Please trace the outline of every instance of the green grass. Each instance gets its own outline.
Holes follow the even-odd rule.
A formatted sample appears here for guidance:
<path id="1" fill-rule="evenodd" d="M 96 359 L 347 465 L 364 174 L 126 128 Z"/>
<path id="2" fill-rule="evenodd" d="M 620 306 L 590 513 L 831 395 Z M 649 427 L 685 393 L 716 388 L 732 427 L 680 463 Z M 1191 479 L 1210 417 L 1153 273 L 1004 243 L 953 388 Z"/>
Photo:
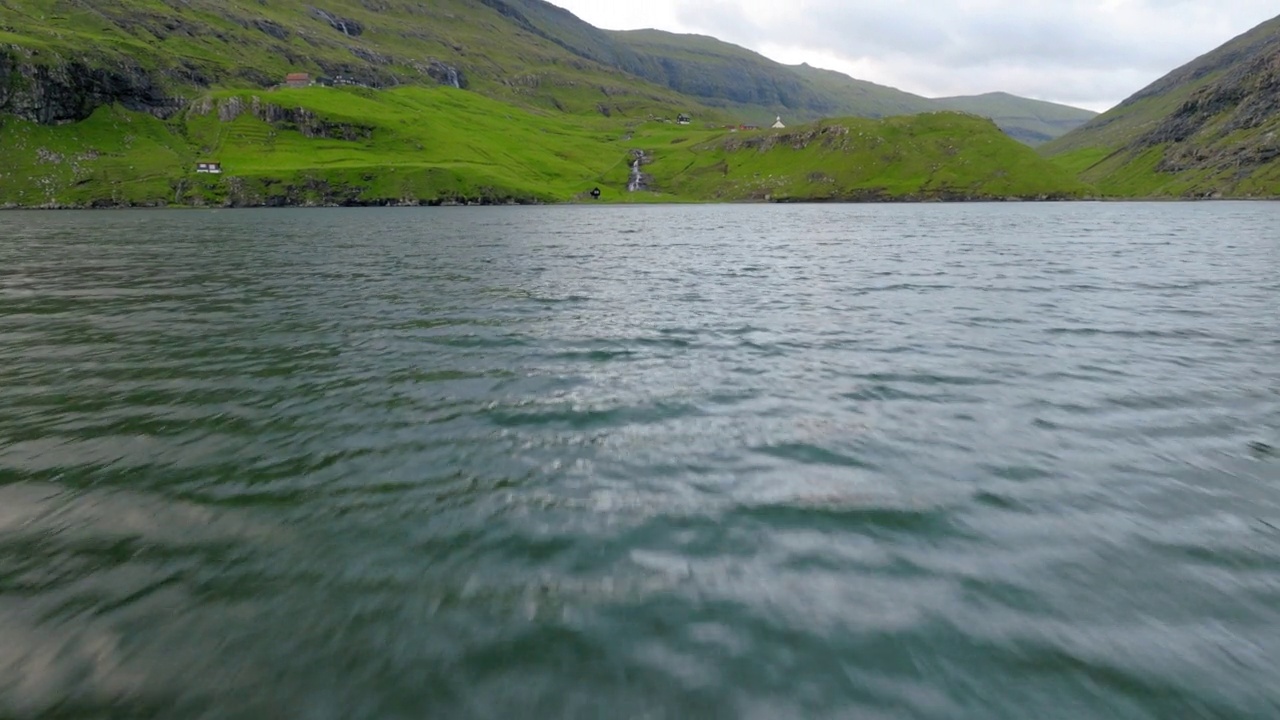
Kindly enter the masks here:
<path id="1" fill-rule="evenodd" d="M 880 117 L 940 109 L 932 100 L 829 71 L 782 65 L 749 50 L 713 38 L 648 31 L 618 33 L 599 30 L 560 9 L 537 0 L 504 0 L 510 11 L 505 15 L 477 0 L 327 0 L 318 6 L 362 25 L 361 35 L 348 38 L 311 13 L 309 3 L 293 0 L 0 0 L 0 36 L 25 62 L 54 64 L 75 61 L 94 67 L 137 67 L 154 74 L 174 94 L 192 98 L 212 86 L 229 88 L 266 87 L 292 71 L 354 75 L 373 85 L 436 84 L 423 69 L 436 59 L 461 67 L 473 90 L 509 102 L 575 114 L 610 114 L 636 118 L 691 112 L 701 119 L 763 123 L 782 113 L 791 124 L 830 116 Z M 978 99 L 961 109 L 994 118 L 1004 127 L 1029 113 L 1024 106 L 1012 112 Z M 270 27 L 280 38 L 262 31 Z"/>
<path id="2" fill-rule="evenodd" d="M 0 122 L 0 147 L 4 148 L 5 165 L 0 166 L 0 203 L 28 206 L 52 205 L 119 204 L 151 204 L 174 201 L 177 188 L 171 183 L 184 178 L 190 152 L 183 139 L 174 133 L 172 127 L 147 115 L 105 107 L 96 111 L 88 120 L 70 125 L 51 127 L 7 119 Z"/>
<path id="3" fill-rule="evenodd" d="M 12 161 L 0 173 L 0 203 L 21 205 L 418 203 L 447 201 L 554 202 L 581 200 L 597 185 L 612 202 L 1040 196 L 1082 195 L 1083 187 L 1057 168 L 999 132 L 989 120 L 949 113 L 877 121 L 853 119 L 796 127 L 784 132 L 731 133 L 716 127 L 567 114 L 526 108 L 457 89 L 408 86 L 388 91 L 315 88 L 261 92 L 225 90 L 211 93 L 184 115 L 167 122 L 116 108 L 102 108 L 84 122 L 50 128 L 9 119 L 0 124 L 0 145 Z M 227 122 L 218 112 L 234 103 L 249 107 L 256 102 L 292 111 L 303 108 L 336 132 L 330 137 L 308 137 L 288 122 L 268 123 L 247 111 Z M 643 168 L 654 180 L 653 192 L 625 193 L 632 150 L 641 150 L 655 160 Z M 223 176 L 195 175 L 194 164 L 207 159 L 223 163 Z"/>
<path id="4" fill-rule="evenodd" d="M 799 151 L 741 149 L 745 135 L 717 129 L 797 102 L 832 103 L 833 112 L 879 114 L 912 111 L 923 98 L 811 68 L 789 68 L 718 40 L 657 33 L 620 34 L 601 31 L 537 0 L 507 0 L 507 14 L 475 0 L 328 0 L 319 6 L 363 26 L 358 37 L 340 34 L 298 0 L 0 0 L 0 63 L 82 76 L 81 65 L 125 76 L 152 78 L 189 103 L 187 111 L 167 120 L 103 106 L 81 122 L 44 128 L 0 114 L 0 203 L 24 205 L 156 204 L 289 204 L 478 201 L 556 202 L 580 199 L 597 184 L 609 200 L 631 202 L 748 199 L 1058 195 L 1077 193 L 1081 185 L 994 132 L 990 122 L 950 115 L 846 127 L 878 137 L 874 149 L 812 144 Z M 302 108 L 327 124 L 353 131 L 311 138 L 287 122 L 267 122 L 247 112 L 229 122 L 219 119 L 217 107 L 235 101 L 250 105 L 254 98 L 292 113 Z M 713 68 L 718 81 L 700 100 L 635 74 L 669 56 L 693 68 Z M 267 90 L 290 71 L 350 75 L 388 89 Z M 631 151 L 644 150 L 657 160 L 644 170 L 654 176 L 655 192 L 625 194 Z M 456 64 L 467 75 L 468 92 L 439 87 L 426 70 L 437 60 Z M 223 162 L 224 176 L 196 176 L 192 170 L 199 159 Z M 732 96 L 739 86 L 776 88 L 778 97 Z M 0 98 L 26 81 L 20 74 L 0 78 Z M 685 127 L 656 121 L 692 111 L 696 123 Z"/>
<path id="5" fill-rule="evenodd" d="M 309 4 L 293 0 L 267 3 L 256 0 L 184 0 L 181 4 L 153 0 L 0 0 L 0 36 L 24 62 L 53 64 L 78 61 L 93 67 L 139 67 L 156 75 L 174 93 L 192 98 L 205 90 L 191 79 L 200 76 L 220 87 L 262 87 L 280 81 L 289 71 L 351 75 L 373 85 L 438 84 L 425 71 L 433 59 L 461 67 L 472 88 L 490 96 L 524 105 L 580 114 L 612 113 L 639 117 L 693 110 L 706 117 L 714 113 L 689 98 L 577 54 L 557 43 L 557 33 L 570 37 L 592 32 L 607 41 L 607 35 L 565 13 L 554 13 L 543 22 L 547 29 L 541 36 L 475 0 L 437 0 L 427 3 L 405 0 L 326 0 L 324 9 L 362 24 L 360 36 L 345 36 L 311 13 Z M 259 27 L 275 28 L 283 39 L 264 32 Z"/>
<path id="6" fill-rule="evenodd" d="M 690 147 L 687 152 L 660 153 L 652 167 L 655 174 L 666 179 L 673 194 L 726 200 L 813 200 L 1079 197 L 1090 193 L 1087 187 L 1002 133 L 988 120 L 955 113 L 935 113 L 875 121 L 855 118 L 827 121 L 782 132 L 766 131 L 744 134 Z"/>
<path id="7" fill-rule="evenodd" d="M 84 122 L 52 128 L 9 119 L 0 124 L 0 144 L 12 160 L 0 175 L 0 203 L 34 205 L 195 203 L 296 204 L 331 202 L 369 203 L 464 200 L 557 202 L 578 198 L 597 185 L 625 188 L 630 148 L 669 144 L 674 135 L 705 139 L 721 132 L 662 123 L 583 117 L 531 110 L 452 88 L 403 87 L 390 91 L 312 88 L 271 92 L 219 91 L 182 118 L 166 123 L 145 115 L 104 107 Z M 284 108 L 306 108 L 329 124 L 368 127 L 368 136 L 353 140 L 308 137 L 284 123 L 268 124 L 247 111 L 228 123 L 218 119 L 218 106 L 238 98 L 247 107 L 254 99 Z M 225 172 L 220 178 L 193 174 L 196 161 L 221 161 Z"/>

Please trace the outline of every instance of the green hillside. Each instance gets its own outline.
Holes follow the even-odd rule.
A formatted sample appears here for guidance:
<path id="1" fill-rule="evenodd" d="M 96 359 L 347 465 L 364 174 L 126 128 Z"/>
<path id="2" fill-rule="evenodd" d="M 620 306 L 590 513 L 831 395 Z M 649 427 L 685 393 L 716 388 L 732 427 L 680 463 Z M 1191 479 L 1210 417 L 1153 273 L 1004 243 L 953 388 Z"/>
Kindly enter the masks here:
<path id="1" fill-rule="evenodd" d="M 884 117 L 939 109 L 940 105 L 918 96 L 825 70 L 781 65 L 747 49 L 706 37 L 650 31 L 608 33 L 543 0 L 434 0 L 430 3 L 401 0 L 325 0 L 314 6 L 297 1 L 223 0 L 0 0 L 0 110 L 48 123 L 85 118 L 98 104 L 113 102 L 165 116 L 211 87 L 271 87 L 291 71 L 339 77 L 374 88 L 423 83 L 455 85 L 521 104 L 572 112 L 642 116 L 692 112 L 703 118 L 762 123 L 780 114 L 795 123 L 830 116 Z M 1002 106 L 980 100 L 955 108 L 990 117 L 1019 139 L 1038 138 L 1057 125 L 1024 126 L 1024 118 L 1035 115 L 1009 95 Z M 33 99 L 28 91 L 41 86 L 46 90 Z"/>
<path id="2" fill-rule="evenodd" d="M 875 120 L 851 118 L 824 121 L 783 131 L 761 131 L 731 135 L 692 146 L 678 152 L 660 152 L 650 168 L 661 187 L 681 196 L 727 200 L 812 201 L 1018 199 L 1072 198 L 1086 196 L 1091 190 L 1022 144 L 1003 134 L 991 120 L 952 112 L 940 112 Z"/>
<path id="3" fill-rule="evenodd" d="M 1214 196 L 1280 196 L 1280 23 L 1277 17 L 1175 70 L 1082 127 L 1044 146 L 1040 151 L 1108 195 L 1193 197 Z"/>
<path id="4" fill-rule="evenodd" d="M 1081 186 L 1003 135 L 988 121 L 957 114 L 794 127 L 786 133 L 734 133 L 724 128 L 795 103 L 829 103 L 830 114 L 885 114 L 917 110 L 915 96 L 823 72 L 789 68 L 711 38 L 604 32 L 541 0 L 316 0 L 316 6 L 286 0 L 0 0 L 0 206 L 407 204 L 447 202 L 553 202 L 585 199 L 597 185 L 609 201 L 748 199 L 874 199 L 1071 196 Z M 287 74 L 301 71 L 338 85 L 282 88 Z M 626 193 L 637 156 L 651 191 Z M 221 162 L 223 174 L 197 174 L 197 162 Z M 838 127 L 866 141 L 833 142 Z M 699 69 L 718 63 L 721 69 L 704 77 Z M 673 122 L 687 112 L 693 123 Z"/>
<path id="5" fill-rule="evenodd" d="M 997 92 L 973 96 L 962 96 L 933 99 L 934 104 L 944 109 L 963 111 L 994 119 L 1003 130 L 1016 139 L 1033 146 L 1048 142 L 1082 125 L 1098 115 L 1094 112 L 1069 106 L 1015 96 L 1007 93 Z"/>
<path id="6" fill-rule="evenodd" d="M 600 183 L 625 188 L 628 171 L 628 146 L 621 123 L 523 108 L 457 89 L 406 86 L 384 91 L 356 88 L 306 88 L 271 92 L 227 91 L 214 92 L 168 122 L 120 108 L 101 107 L 86 121 L 56 127 L 9 119 L 0 126 L 0 146 L 6 148 L 6 165 L 0 173 L 0 204 L 68 206 L 165 203 L 231 205 L 420 203 L 425 202 L 547 202 L 568 200 Z M 680 126 L 651 122 L 652 142 L 670 143 L 665 134 Z M 223 175 L 195 174 L 197 161 L 220 161 Z"/>
<path id="7" fill-rule="evenodd" d="M 594 186 L 611 202 L 837 199 L 960 199 L 1078 195 L 1085 188 L 983 119 L 949 113 L 877 121 L 853 119 L 777 131 L 738 132 L 668 122 L 584 116 L 524 108 L 462 90 L 406 86 L 385 91 L 351 88 L 212 92 L 169 121 L 117 107 L 101 107 L 83 122 L 52 126 L 9 118 L 0 123 L 0 144 L 7 160 L 0 170 L 0 205 L 33 206 L 411 204 L 447 202 L 540 202 L 587 201 Z M 640 156 L 647 192 L 627 192 L 632 163 Z M 204 160 L 222 163 L 222 175 L 196 174 L 195 166 Z"/>
<path id="8" fill-rule="evenodd" d="M 403 0 L 318 0 L 315 6 L 296 1 L 222 0 L 0 0 L 0 111 L 47 122 L 81 119 L 101 102 L 117 102 L 163 116 L 212 87 L 271 87 L 293 71 L 344 78 L 362 85 L 385 88 L 408 84 L 457 84 L 497 98 L 571 112 L 642 114 L 653 112 L 669 114 L 691 104 L 688 98 L 576 53 L 575 43 L 591 51 L 590 39 L 608 37 L 564 11 L 536 0 L 436 0 L 426 3 Z M 522 12 L 523 6 L 544 11 L 541 15 Z"/>

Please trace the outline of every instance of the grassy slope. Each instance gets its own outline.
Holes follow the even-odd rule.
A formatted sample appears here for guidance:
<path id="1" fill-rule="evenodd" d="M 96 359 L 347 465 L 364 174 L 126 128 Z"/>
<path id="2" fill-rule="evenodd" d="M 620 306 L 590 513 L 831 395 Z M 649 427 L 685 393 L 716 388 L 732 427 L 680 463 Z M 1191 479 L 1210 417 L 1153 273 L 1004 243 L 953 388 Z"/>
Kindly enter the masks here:
<path id="1" fill-rule="evenodd" d="M 997 92 L 974 96 L 961 96 L 934 99 L 934 103 L 941 108 L 973 113 L 994 119 L 1000 127 L 1013 137 L 1032 145 L 1037 145 L 1047 142 L 1068 132 L 1096 117 L 1097 113 L 1064 105 L 1024 98 L 1005 93 Z"/>
<path id="2" fill-rule="evenodd" d="M 459 67 L 476 91 L 520 103 L 575 112 L 607 112 L 638 116 L 692 111 L 700 117 L 762 123 L 781 113 L 791 122 L 846 115 L 880 117 L 937 110 L 939 106 L 925 98 L 825 70 L 781 65 L 749 50 L 708 37 L 651 31 L 611 32 L 597 29 L 562 9 L 540 0 L 315 0 L 315 6 L 360 24 L 362 32 L 353 38 L 336 31 L 311 11 L 312 2 L 289 0 L 0 0 L 0 42 L 41 50 L 44 60 L 83 59 L 94 67 L 135 64 L 164 72 L 174 93 L 193 95 L 192 86 L 265 87 L 292 71 L 352 75 L 377 86 L 430 82 L 425 69 L 434 59 Z M 1024 129 L 1021 119 L 1033 114 L 1026 107 L 1008 108 L 981 100 L 956 108 L 990 117 L 1020 136 L 1042 132 L 1044 125 Z"/>
<path id="3" fill-rule="evenodd" d="M 190 152 L 186 142 L 167 125 L 148 115 L 129 112 L 116 108 L 101 108 L 87 121 L 61 126 L 46 126 L 0 117 L 0 140 L 4 161 L 0 166 L 0 204 L 34 206 L 49 203 L 78 204 L 98 200 L 106 204 L 146 204 L 175 201 L 175 190 L 170 183 L 171 179 L 184 177 Z"/>
<path id="4" fill-rule="evenodd" d="M 660 152 L 650 168 L 661 187 L 679 196 L 735 200 L 828 200 L 1080 197 L 1090 190 L 1003 133 L 988 119 L 945 112 L 876 120 L 853 118 L 825 121 L 780 132 L 769 131 L 735 134 L 675 151 Z"/>
<path id="5" fill-rule="evenodd" d="M 1123 197 L 1152 196 L 1190 196 L 1210 194 L 1252 196 L 1280 194 L 1280 163 L 1270 162 L 1242 169 L 1236 158 L 1265 146 L 1275 147 L 1274 137 L 1280 130 L 1280 116 L 1243 130 L 1230 130 L 1226 124 L 1235 107 L 1228 106 L 1189 136 L 1173 142 L 1154 136 L 1180 112 L 1204 95 L 1215 91 L 1246 96 L 1238 81 L 1245 64 L 1275 53 L 1280 43 L 1280 17 L 1259 26 L 1170 73 L 1094 120 L 1040 148 L 1041 153 L 1107 195 Z M 1176 171 L 1169 167 L 1168 159 L 1177 159 L 1181 154 L 1214 159 L 1218 162 L 1188 163 Z M 1276 93 L 1274 88 L 1262 92 Z"/>
<path id="6" fill-rule="evenodd" d="M 622 121 L 531 110 L 450 88 L 404 87 L 388 91 L 314 88 L 271 92 L 220 91 L 209 97 L 214 109 L 167 122 L 116 108 L 101 108 L 87 121 L 53 128 L 9 119 L 0 122 L 0 140 L 9 161 L 0 172 L 0 203 L 77 205 L 114 202 L 148 204 L 158 201 L 219 204 L 234 198 L 237 204 L 410 201 L 451 199 L 545 201 L 567 200 L 598 185 L 626 187 L 628 150 L 635 143 L 668 143 L 671 133 L 705 138 L 709 131 L 653 122 L 630 132 Z M 279 123 L 269 124 L 246 112 L 227 123 L 219 119 L 216 107 L 234 96 L 251 103 L 253 97 L 284 108 L 305 107 L 329 122 L 373 128 L 369 137 L 352 140 L 308 137 Z M 220 160 L 227 174 L 217 177 L 191 173 L 197 160 Z"/>
<path id="7" fill-rule="evenodd" d="M 24 49 L 24 60 L 53 63 L 77 58 L 92 66 L 136 65 L 162 73 L 173 92 L 191 97 L 205 84 L 230 87 L 266 87 L 294 71 L 351 75 L 371 84 L 388 87 L 404 83 L 435 83 L 426 70 L 434 59 L 460 67 L 473 88 L 485 94 L 526 104 L 575 112 L 670 113 L 689 107 L 691 99 L 577 55 L 541 33 L 475 0 L 436 0 L 426 3 L 403 0 L 326 0 L 315 5 L 361 25 L 361 35 L 347 37 L 311 12 L 309 3 L 233 0 L 0 0 L 0 40 Z"/>
<path id="8" fill-rule="evenodd" d="M 9 161 L 0 171 L 0 204 L 41 205 L 180 204 L 295 204 L 408 202 L 449 200 L 550 202 L 580 199 L 598 185 L 608 201 L 692 201 L 726 199 L 784 199 L 1057 196 L 1083 192 L 1081 187 L 984 120 L 951 113 L 879 121 L 851 120 L 794 128 L 785 132 L 732 133 L 701 126 L 571 115 L 527 109 L 451 88 L 403 87 L 388 91 L 313 88 L 272 92 L 218 91 L 183 117 L 166 122 L 117 108 L 101 108 L 85 122 L 53 127 L 7 119 L 0 123 L 0 143 Z M 219 118 L 218 107 L 236 99 L 249 106 L 254 99 L 284 108 L 306 108 L 327 123 L 371 128 L 353 140 L 307 137 L 281 123 L 267 123 L 247 111 L 229 122 Z M 625 194 L 632 150 L 643 150 L 655 161 L 643 169 L 654 179 L 655 193 Z M 196 160 L 222 161 L 223 176 L 193 174 Z M 846 128 L 838 143 L 821 129 Z"/>
<path id="9" fill-rule="evenodd" d="M 340 34 L 300 2 L 248 0 L 0 0 L 0 41 L 28 63 L 145 70 L 203 111 L 188 110 L 167 121 L 115 107 L 101 107 L 84 121 L 50 128 L 0 116 L 0 205 L 363 203 L 461 199 L 559 201 L 577 198 L 598 183 L 608 200 L 755 198 L 759 193 L 720 189 L 690 175 L 727 134 L 715 128 L 752 105 L 727 103 L 727 111 L 698 106 L 695 100 L 601 63 L 646 63 L 645 57 L 612 43 L 610 36 L 539 0 L 433 0 L 324 0 L 325 10 L 361 24 L 359 36 Z M 850 178 L 847 189 L 882 187 L 885 196 L 935 195 L 948 171 L 918 169 L 969 162 L 949 145 L 990 144 L 989 123 L 950 133 L 947 146 L 913 141 L 913 132 L 932 133 L 931 127 L 898 120 L 885 125 L 887 141 L 906 145 L 874 168 L 886 178 L 880 186 L 849 174 L 847 148 L 810 149 L 800 155 L 808 170 L 786 153 L 770 151 L 751 161 L 752 171 L 777 176 Z M 357 140 L 308 137 L 286 123 L 270 124 L 248 113 L 224 123 L 215 107 L 236 97 L 249 104 L 253 96 L 284 109 L 305 108 L 329 123 L 361 127 Z M 983 178 L 965 176 L 955 192 L 988 196 L 1037 194 L 1051 174 L 1012 155 L 997 160 L 1012 163 Z M 249 90 L 296 70 L 349 74 L 389 87 L 381 91 L 362 89 Z M 652 168 L 660 192 L 623 196 L 631 150 L 643 149 L 660 160 Z M 426 70 L 442 58 L 466 73 L 473 93 L 435 87 Z M 886 113 L 915 96 L 862 83 Z M 796 179 L 783 196 L 830 197 L 826 186 Z M 221 178 L 193 174 L 197 160 L 220 160 L 228 171 Z M 650 121 L 688 109 L 697 115 L 696 125 L 680 126 Z M 760 56 L 738 48 L 743 62 Z M 1069 181 L 1043 195 L 1075 188 Z M 784 68 L 789 83 L 806 84 Z M 731 184 L 747 181 L 730 173 Z"/>

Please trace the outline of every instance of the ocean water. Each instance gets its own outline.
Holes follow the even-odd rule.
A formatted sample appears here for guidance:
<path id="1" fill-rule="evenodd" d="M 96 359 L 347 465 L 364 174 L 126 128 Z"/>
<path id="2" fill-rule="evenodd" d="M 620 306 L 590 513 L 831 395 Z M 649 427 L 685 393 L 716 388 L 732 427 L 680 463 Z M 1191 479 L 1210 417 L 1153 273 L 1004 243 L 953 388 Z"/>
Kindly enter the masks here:
<path id="1" fill-rule="evenodd" d="M 1280 718 L 1280 205 L 1264 203 L 481 208 L 0 213 L 0 718 L 29 718 L 716 718 L 1129 719 Z"/>

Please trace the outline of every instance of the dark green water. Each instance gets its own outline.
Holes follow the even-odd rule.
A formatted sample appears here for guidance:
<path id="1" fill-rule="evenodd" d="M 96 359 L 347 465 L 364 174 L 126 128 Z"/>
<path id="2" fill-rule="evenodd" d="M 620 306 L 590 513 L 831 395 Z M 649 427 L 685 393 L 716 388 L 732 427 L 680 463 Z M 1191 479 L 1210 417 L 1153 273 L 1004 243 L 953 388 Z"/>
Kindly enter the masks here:
<path id="1" fill-rule="evenodd" d="M 1176 204 L 474 209 L 0 214 L 0 718 L 856 718 L 1001 719 L 1280 718 L 1280 453 L 1280 324 L 1280 204 Z"/>

